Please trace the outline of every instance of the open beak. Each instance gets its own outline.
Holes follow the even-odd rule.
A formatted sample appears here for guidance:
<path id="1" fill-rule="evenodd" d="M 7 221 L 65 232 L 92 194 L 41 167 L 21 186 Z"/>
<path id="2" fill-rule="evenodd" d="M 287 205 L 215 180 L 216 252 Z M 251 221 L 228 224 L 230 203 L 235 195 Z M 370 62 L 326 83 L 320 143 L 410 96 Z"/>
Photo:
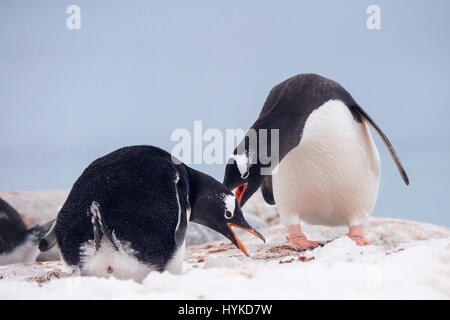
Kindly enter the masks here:
<path id="1" fill-rule="evenodd" d="M 236 245 L 242 250 L 244 254 L 248 256 L 248 253 L 245 247 L 239 239 L 234 231 L 232 227 L 234 227 L 239 228 L 248 232 L 252 234 L 260 239 L 264 242 L 265 242 L 265 238 L 256 230 L 252 228 L 246 228 L 236 224 L 232 223 L 227 223 L 227 225 L 229 229 L 232 233 L 236 242 Z"/>
<path id="2" fill-rule="evenodd" d="M 241 204 L 241 201 L 246 190 L 248 185 L 249 184 L 246 183 L 242 184 L 233 189 L 232 192 L 236 190 L 235 195 L 235 196 L 237 199 L 239 204 Z"/>

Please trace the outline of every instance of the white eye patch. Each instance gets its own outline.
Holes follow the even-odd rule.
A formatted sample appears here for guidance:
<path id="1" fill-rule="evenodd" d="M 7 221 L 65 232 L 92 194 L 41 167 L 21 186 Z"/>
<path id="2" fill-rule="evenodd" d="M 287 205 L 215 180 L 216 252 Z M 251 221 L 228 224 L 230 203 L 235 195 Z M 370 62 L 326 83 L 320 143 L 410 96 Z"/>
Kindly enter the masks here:
<path id="1" fill-rule="evenodd" d="M 223 194 L 223 199 L 225 206 L 225 218 L 230 219 L 234 216 L 235 206 L 236 197 L 232 195 Z M 231 215 L 226 213 L 229 212 L 231 213 Z"/>
<path id="2" fill-rule="evenodd" d="M 231 158 L 233 158 L 235 161 L 237 165 L 239 171 L 241 175 L 241 178 L 248 170 L 249 164 L 249 160 L 248 156 L 244 154 L 239 154 L 241 155 L 232 155 Z"/>

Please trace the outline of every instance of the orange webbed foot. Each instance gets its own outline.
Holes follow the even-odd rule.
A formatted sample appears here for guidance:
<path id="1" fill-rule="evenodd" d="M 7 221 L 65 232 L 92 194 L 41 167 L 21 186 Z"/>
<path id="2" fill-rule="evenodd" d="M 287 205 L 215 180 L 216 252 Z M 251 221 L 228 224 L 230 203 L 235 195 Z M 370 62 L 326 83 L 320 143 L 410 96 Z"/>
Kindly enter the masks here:
<path id="1" fill-rule="evenodd" d="M 346 235 L 351 239 L 359 246 L 366 246 L 371 245 L 371 241 L 370 243 L 364 236 L 364 231 L 362 226 L 351 226 L 349 231 Z"/>
<path id="2" fill-rule="evenodd" d="M 301 232 L 301 228 L 300 225 L 293 225 L 288 228 L 289 230 L 289 238 L 288 236 L 289 245 L 295 250 L 299 252 L 301 252 L 307 250 L 312 250 L 319 246 L 323 246 L 324 244 L 320 242 L 308 240 L 305 235 Z"/>

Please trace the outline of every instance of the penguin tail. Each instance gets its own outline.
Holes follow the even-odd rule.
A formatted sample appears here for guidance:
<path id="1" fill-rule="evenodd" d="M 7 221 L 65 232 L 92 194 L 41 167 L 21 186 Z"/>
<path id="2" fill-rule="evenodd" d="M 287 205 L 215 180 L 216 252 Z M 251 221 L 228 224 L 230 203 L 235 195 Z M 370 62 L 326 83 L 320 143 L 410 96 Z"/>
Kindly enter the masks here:
<path id="1" fill-rule="evenodd" d="M 117 247 L 116 241 L 104 221 L 102 217 L 100 204 L 94 200 L 90 207 L 91 217 L 91 221 L 93 228 L 95 249 L 98 250 L 100 247 L 101 240 L 104 238 L 107 242 L 117 250 L 118 250 L 118 245 Z"/>
<path id="2" fill-rule="evenodd" d="M 352 107 L 376 132 L 378 134 L 389 153 L 397 168 L 402 178 L 406 185 L 409 185 L 409 179 L 407 174 L 401 163 L 399 158 L 393 146 L 387 137 L 376 123 L 359 105 L 355 103 Z"/>

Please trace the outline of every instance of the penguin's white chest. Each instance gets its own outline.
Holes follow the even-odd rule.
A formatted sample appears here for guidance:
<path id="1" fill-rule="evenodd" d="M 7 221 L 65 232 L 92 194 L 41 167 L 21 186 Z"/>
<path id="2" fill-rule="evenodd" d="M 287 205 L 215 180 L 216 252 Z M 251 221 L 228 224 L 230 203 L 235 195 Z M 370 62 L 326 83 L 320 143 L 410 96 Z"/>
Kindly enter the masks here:
<path id="1" fill-rule="evenodd" d="M 305 125 L 301 142 L 297 147 L 290 151 L 273 172 L 273 188 L 274 196 L 281 218 L 286 225 L 297 224 L 302 220 L 311 224 L 336 225 L 356 225 L 363 224 L 374 208 L 378 193 L 380 176 L 380 161 L 378 152 L 367 126 L 364 121 L 360 123 L 356 122 L 347 106 L 339 100 L 330 100 L 310 114 Z"/>

